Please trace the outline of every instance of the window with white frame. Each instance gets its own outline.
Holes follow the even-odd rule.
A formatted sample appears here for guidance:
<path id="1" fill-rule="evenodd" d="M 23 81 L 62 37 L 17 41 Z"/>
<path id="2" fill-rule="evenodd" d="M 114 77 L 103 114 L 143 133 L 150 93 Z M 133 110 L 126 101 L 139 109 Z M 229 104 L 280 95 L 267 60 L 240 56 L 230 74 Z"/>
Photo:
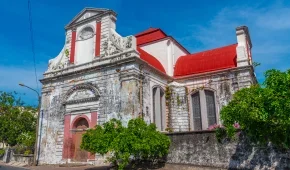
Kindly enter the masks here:
<path id="1" fill-rule="evenodd" d="M 159 131 L 164 131 L 165 129 L 165 95 L 163 89 L 159 88 L 161 87 L 156 87 L 154 88 L 153 89 L 153 119 L 156 126 Z"/>
<path id="2" fill-rule="evenodd" d="M 215 99 L 215 94 L 213 91 L 209 90 L 201 90 L 191 94 L 191 101 L 192 127 L 193 130 L 204 130 L 208 128 L 210 126 L 217 123 L 217 117 Z"/>

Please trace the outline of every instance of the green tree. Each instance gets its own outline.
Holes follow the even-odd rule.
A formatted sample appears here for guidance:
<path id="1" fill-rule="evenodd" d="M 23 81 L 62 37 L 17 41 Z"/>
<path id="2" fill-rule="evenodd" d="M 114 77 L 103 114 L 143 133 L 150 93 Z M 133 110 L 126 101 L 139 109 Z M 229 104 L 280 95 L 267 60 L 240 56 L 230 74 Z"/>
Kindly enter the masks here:
<path id="1" fill-rule="evenodd" d="M 98 125 L 95 129 L 91 129 L 86 132 L 83 136 L 82 141 L 81 148 L 86 150 L 92 153 L 98 153 L 104 155 L 110 152 L 111 156 L 107 160 L 112 163 L 118 167 L 118 169 L 124 169 L 125 166 L 129 164 L 130 160 L 139 161 L 141 160 L 156 161 L 166 155 L 168 151 L 170 144 L 169 138 L 165 135 L 157 131 L 155 124 L 147 125 L 141 118 L 130 120 L 127 127 L 123 127 L 119 120 L 113 119 L 106 123 L 102 126 Z"/>
<path id="2" fill-rule="evenodd" d="M 24 104 L 21 99 L 16 97 L 17 93 L 9 93 L 0 91 L 0 140 L 7 145 L 14 146 L 18 144 L 27 145 L 32 145 L 26 147 L 32 147 L 35 140 L 29 136 L 35 136 L 36 124 L 36 109 L 32 107 L 28 106 L 24 106 Z M 27 139 L 24 139 L 26 135 Z M 29 143 L 28 140 L 32 140 Z"/>
<path id="3" fill-rule="evenodd" d="M 290 75 L 290 70 L 283 72 L 276 70 L 268 70 L 265 74 L 265 79 L 263 86 L 255 85 L 249 88 L 245 88 L 235 93 L 232 101 L 221 110 L 221 118 L 225 126 L 230 130 L 227 131 L 232 131 L 232 125 L 237 122 L 239 123 L 242 130 L 255 142 L 262 144 L 266 144 L 270 142 L 281 148 L 290 148 Z"/>

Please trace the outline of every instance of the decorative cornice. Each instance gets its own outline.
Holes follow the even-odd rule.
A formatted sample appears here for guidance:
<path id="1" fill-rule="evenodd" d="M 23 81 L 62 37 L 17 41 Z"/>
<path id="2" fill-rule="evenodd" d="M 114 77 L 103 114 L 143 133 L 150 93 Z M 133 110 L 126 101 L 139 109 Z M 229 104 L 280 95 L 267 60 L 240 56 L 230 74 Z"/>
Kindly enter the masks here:
<path id="1" fill-rule="evenodd" d="M 83 103 L 87 102 L 96 101 L 100 98 L 98 97 L 90 97 L 92 98 L 88 98 L 76 100 L 71 100 L 64 103 L 66 104 L 70 104 Z"/>
<path id="2" fill-rule="evenodd" d="M 50 81 L 56 80 L 59 78 L 66 76 L 72 76 L 80 74 L 85 73 L 98 69 L 102 69 L 102 68 L 114 66 L 126 63 L 135 61 L 137 57 L 138 59 L 139 57 L 138 52 L 134 50 L 130 50 L 125 52 L 107 57 L 94 59 L 92 62 L 90 62 L 78 65 L 72 65 L 64 69 L 55 71 L 48 72 L 44 73 L 44 78 L 39 81 L 43 83 Z"/>

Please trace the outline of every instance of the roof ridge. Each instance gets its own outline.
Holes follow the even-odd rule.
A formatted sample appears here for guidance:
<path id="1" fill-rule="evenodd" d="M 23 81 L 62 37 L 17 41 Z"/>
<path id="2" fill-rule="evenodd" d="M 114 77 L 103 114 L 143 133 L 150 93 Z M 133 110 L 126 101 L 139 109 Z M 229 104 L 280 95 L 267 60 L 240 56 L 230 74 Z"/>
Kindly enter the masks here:
<path id="1" fill-rule="evenodd" d="M 149 27 L 151 28 L 147 29 L 146 30 L 139 33 L 135 34 L 136 37 L 144 35 L 149 34 L 156 31 L 160 30 L 163 31 L 159 28 L 155 28 Z"/>
<path id="2" fill-rule="evenodd" d="M 232 44 L 228 45 L 215 48 L 202 51 L 201 51 L 194 53 L 193 53 L 186 55 L 183 56 L 195 55 L 193 54 L 198 54 L 206 52 L 211 52 L 209 51 L 217 50 L 228 47 L 239 44 L 237 43 Z M 181 57 L 183 57 L 182 55 Z"/>

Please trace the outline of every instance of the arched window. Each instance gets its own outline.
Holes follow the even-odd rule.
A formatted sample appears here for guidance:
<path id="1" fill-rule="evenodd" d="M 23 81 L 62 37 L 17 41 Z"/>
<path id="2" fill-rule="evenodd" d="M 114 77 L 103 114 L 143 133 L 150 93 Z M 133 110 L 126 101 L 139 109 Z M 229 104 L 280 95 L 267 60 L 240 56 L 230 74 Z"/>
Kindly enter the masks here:
<path id="1" fill-rule="evenodd" d="M 165 130 L 165 97 L 164 92 L 160 87 L 156 87 L 154 88 L 153 89 L 153 118 L 154 122 L 156 125 L 158 130 L 162 131 Z"/>
<path id="2" fill-rule="evenodd" d="M 197 92 L 191 95 L 192 103 L 193 120 L 194 130 L 202 130 L 202 124 L 201 113 L 200 98 L 200 94 L 201 93 Z"/>
<path id="3" fill-rule="evenodd" d="M 204 130 L 208 128 L 209 126 L 217 123 L 217 117 L 215 99 L 215 94 L 213 91 L 207 90 L 201 90 L 192 94 L 191 95 L 191 99 L 192 125 L 193 130 Z"/>
<path id="4" fill-rule="evenodd" d="M 208 122 L 208 126 L 215 124 L 216 124 L 216 115 L 215 98 L 214 93 L 213 91 L 205 90 L 206 105 L 207 115 Z"/>

